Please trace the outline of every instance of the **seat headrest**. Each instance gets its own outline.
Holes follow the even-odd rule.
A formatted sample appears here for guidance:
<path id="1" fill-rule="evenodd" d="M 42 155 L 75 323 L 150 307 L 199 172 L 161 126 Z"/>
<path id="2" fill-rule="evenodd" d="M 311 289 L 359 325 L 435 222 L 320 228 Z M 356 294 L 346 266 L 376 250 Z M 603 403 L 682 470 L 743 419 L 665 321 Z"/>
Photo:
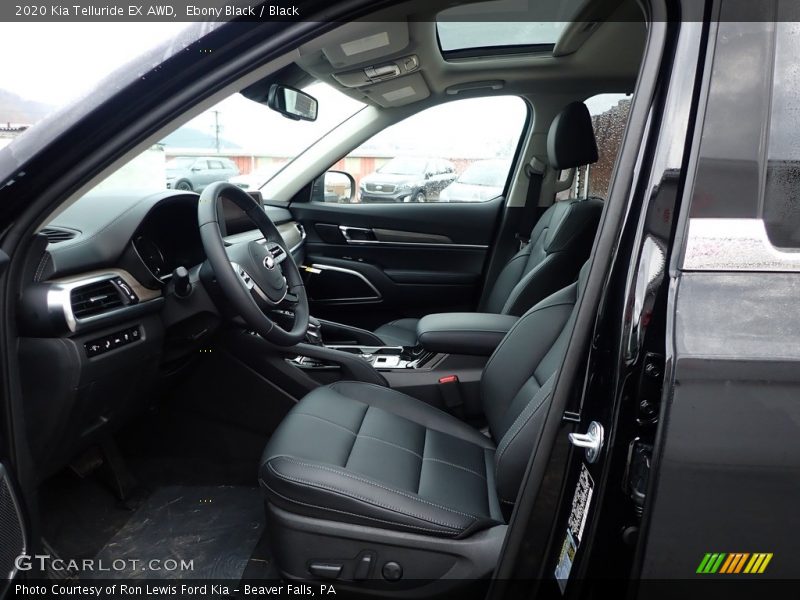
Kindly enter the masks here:
<path id="1" fill-rule="evenodd" d="M 596 162 L 598 158 L 597 146 L 590 114 L 584 102 L 573 102 L 565 106 L 562 110 L 554 119 L 548 132 L 547 145 L 548 159 L 551 167 L 555 169 L 568 169 Z"/>

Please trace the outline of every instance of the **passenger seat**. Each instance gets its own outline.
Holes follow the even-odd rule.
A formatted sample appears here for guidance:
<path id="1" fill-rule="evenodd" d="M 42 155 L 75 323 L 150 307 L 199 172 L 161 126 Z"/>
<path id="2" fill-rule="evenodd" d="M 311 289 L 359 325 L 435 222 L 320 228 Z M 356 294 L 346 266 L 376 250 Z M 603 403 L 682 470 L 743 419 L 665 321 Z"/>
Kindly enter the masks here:
<path id="1" fill-rule="evenodd" d="M 574 198 L 556 202 L 546 210 L 532 230 L 529 243 L 512 257 L 503 268 L 481 306 L 479 312 L 520 316 L 541 300 L 575 281 L 582 266 L 589 257 L 602 211 L 602 199 L 591 197 L 586 199 Z M 568 169 L 596 162 L 598 157 L 596 141 L 589 111 L 583 102 L 573 102 L 565 107 L 554 119 L 548 132 L 547 147 L 549 166 L 554 169 Z M 417 326 L 419 319 L 407 318 L 390 322 L 377 328 L 374 333 L 388 346 L 415 346 L 417 342 Z"/>

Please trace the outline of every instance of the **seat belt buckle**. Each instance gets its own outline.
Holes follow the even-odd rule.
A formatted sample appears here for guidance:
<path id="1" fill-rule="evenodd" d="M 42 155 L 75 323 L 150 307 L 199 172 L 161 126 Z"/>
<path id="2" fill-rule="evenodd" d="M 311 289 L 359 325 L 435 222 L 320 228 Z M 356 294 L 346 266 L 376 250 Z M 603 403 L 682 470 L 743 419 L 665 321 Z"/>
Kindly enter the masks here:
<path id="1" fill-rule="evenodd" d="M 519 243 L 519 250 L 521 250 L 528 246 L 530 242 L 530 237 L 522 234 L 518 232 L 515 236 Z"/>
<path id="2" fill-rule="evenodd" d="M 441 395 L 445 405 L 451 412 L 457 411 L 463 404 L 463 399 L 459 383 L 459 379 L 457 375 L 449 375 L 439 378 L 438 382 Z"/>

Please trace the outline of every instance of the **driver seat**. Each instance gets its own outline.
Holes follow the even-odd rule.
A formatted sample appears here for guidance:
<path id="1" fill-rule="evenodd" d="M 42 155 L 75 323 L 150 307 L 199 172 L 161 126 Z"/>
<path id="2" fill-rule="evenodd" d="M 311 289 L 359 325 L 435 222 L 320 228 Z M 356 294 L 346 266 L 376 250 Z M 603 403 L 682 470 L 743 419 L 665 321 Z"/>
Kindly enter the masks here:
<path id="1" fill-rule="evenodd" d="M 395 580 L 473 579 L 488 575 L 494 567 L 523 475 L 543 425 L 557 373 L 563 361 L 576 309 L 588 272 L 588 264 L 583 267 L 578 281 L 541 301 L 518 320 L 486 363 L 481 382 L 482 405 L 489 426 L 486 435 L 451 415 L 403 393 L 374 384 L 344 381 L 315 389 L 294 406 L 269 441 L 262 457 L 259 478 L 266 495 L 269 531 L 277 565 L 290 578 L 320 577 L 342 580 Z"/>

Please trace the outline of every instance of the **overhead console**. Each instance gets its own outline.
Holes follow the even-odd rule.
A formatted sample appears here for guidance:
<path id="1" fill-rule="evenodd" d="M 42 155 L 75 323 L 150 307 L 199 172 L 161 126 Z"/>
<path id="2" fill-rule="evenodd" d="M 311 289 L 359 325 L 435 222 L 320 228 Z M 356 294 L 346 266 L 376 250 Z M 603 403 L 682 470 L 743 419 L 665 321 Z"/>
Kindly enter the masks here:
<path id="1" fill-rule="evenodd" d="M 367 66 L 356 70 L 340 73 L 334 73 L 333 77 L 342 85 L 349 88 L 365 87 L 371 84 L 378 83 L 415 72 L 419 69 L 419 58 L 415 55 L 411 55 L 406 57 L 396 59 L 392 61 L 375 65 Z"/>
<path id="2" fill-rule="evenodd" d="M 410 39 L 408 22 L 403 21 L 376 23 L 354 23 L 341 28 L 323 40 L 313 42 L 301 48 L 302 58 L 296 63 L 304 70 L 322 80 L 330 79 L 353 95 L 367 98 L 377 105 L 384 107 L 397 107 L 427 98 L 431 92 L 423 76 L 420 55 L 416 52 L 417 44 Z"/>

